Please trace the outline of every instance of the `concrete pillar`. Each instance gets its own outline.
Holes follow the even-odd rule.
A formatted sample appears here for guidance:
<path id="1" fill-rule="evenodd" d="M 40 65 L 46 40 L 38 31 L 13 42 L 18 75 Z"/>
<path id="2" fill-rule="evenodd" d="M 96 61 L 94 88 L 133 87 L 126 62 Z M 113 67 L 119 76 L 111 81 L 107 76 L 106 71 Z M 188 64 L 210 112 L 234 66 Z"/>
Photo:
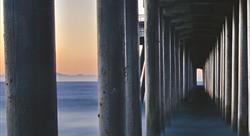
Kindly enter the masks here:
<path id="1" fill-rule="evenodd" d="M 160 8 L 158 19 L 159 17 L 159 26 L 158 24 L 159 32 L 159 86 L 160 90 L 159 97 L 160 115 L 159 121 L 161 126 L 161 135 L 165 135 L 164 134 L 165 131 L 163 131 L 165 126 L 165 117 L 164 115 L 166 106 L 165 105 L 165 99 L 164 82 L 164 64 L 163 60 L 164 54 L 163 56 L 164 50 L 163 51 L 164 43 L 164 28 L 165 23 L 163 17 L 162 11 Z"/>
<path id="2" fill-rule="evenodd" d="M 224 119 L 225 112 L 224 111 L 224 104 L 225 106 L 224 101 L 225 103 L 224 99 L 225 101 L 224 97 L 225 99 L 224 95 L 225 97 L 224 86 L 225 80 L 224 75 L 225 71 L 224 68 L 225 64 L 224 61 L 225 63 L 224 59 L 225 51 L 224 53 L 225 49 L 224 47 L 225 45 L 225 34 L 224 36 L 225 28 L 223 24 L 223 30 L 222 28 L 221 36 L 220 41 L 221 39 L 221 43 L 220 47 L 221 46 L 220 50 L 221 54 L 220 57 L 221 61 L 220 66 L 221 71 L 220 76 L 221 76 L 220 81 L 221 86 L 220 87 L 220 93 L 221 91 L 220 95 L 221 93 L 220 98 L 220 107 L 221 113 Z"/>
<path id="3" fill-rule="evenodd" d="M 179 67 L 179 71 L 180 75 L 179 73 L 180 77 L 179 75 L 180 88 L 179 86 L 180 94 L 180 100 L 184 99 L 183 98 L 183 43 L 181 43 L 179 49 L 179 55 L 180 53 L 179 57 L 180 57 L 179 62 L 180 64 L 179 65 L 180 69 Z"/>
<path id="4" fill-rule="evenodd" d="M 179 67 L 178 69 L 179 63 L 178 48 L 179 44 L 178 46 L 179 43 L 178 42 L 177 34 L 175 34 L 174 50 L 174 60 L 175 64 L 174 62 L 175 66 L 174 68 L 175 76 L 175 102 L 176 100 L 175 105 L 176 108 L 179 98 L 179 76 L 178 78 L 179 72 Z"/>
<path id="5" fill-rule="evenodd" d="M 182 66 L 183 64 L 182 69 L 182 95 L 183 93 L 182 98 L 183 99 L 185 99 L 186 95 L 186 57 L 185 46 L 186 46 L 184 42 L 182 53 Z"/>
<path id="6" fill-rule="evenodd" d="M 232 97 L 231 120 L 231 125 L 234 131 L 235 130 L 236 132 L 237 128 L 237 124 L 238 110 L 238 55 L 238 42 L 239 44 L 238 37 L 238 27 L 239 29 L 238 22 L 238 18 L 239 20 L 238 13 L 238 4 L 235 4 L 233 8 L 232 25 Z"/>
<path id="7" fill-rule="evenodd" d="M 212 86 L 213 86 L 212 82 L 213 78 L 212 69 L 212 52 L 210 52 L 210 55 L 208 63 L 209 72 L 208 70 L 209 76 L 209 88 L 211 95 L 211 99 L 213 97 L 213 93 Z"/>
<path id="8" fill-rule="evenodd" d="M 232 27 L 231 18 L 232 17 L 228 16 L 225 21 L 225 119 L 228 124 L 230 124 L 231 120 L 231 97 L 232 93 L 231 89 L 232 79 L 231 80 L 232 73 L 231 75 L 232 69 L 232 65 L 231 67 L 232 61 L 231 55 L 232 57 Z"/>
<path id="9" fill-rule="evenodd" d="M 217 77 L 216 70 L 216 51 L 214 47 L 213 52 L 213 82 L 212 80 L 213 84 L 213 90 L 214 96 L 213 94 L 213 99 L 215 102 L 216 94 L 216 75 Z"/>
<path id="10" fill-rule="evenodd" d="M 189 81 L 189 77 L 188 64 L 188 59 L 189 55 L 188 57 L 189 51 L 188 53 L 188 48 L 186 45 L 185 51 L 186 49 L 185 54 L 185 96 L 187 96 L 188 92 L 188 91 L 189 83 L 188 85 Z"/>
<path id="11" fill-rule="evenodd" d="M 171 59 L 170 36 L 170 28 L 169 24 L 165 21 L 164 34 L 164 47 L 163 45 L 164 63 L 163 67 L 164 69 L 164 82 L 165 100 L 166 105 L 165 120 L 166 124 L 165 129 L 166 127 L 166 126 L 170 124 L 170 120 L 171 116 L 170 117 L 171 111 L 171 62 L 170 58 Z"/>
<path id="12" fill-rule="evenodd" d="M 213 62 L 212 57 L 213 57 L 213 53 L 211 50 L 210 54 L 209 63 L 209 74 L 210 72 L 209 77 L 210 81 L 209 79 L 210 84 L 209 87 L 210 85 L 211 97 L 212 99 L 214 94 L 213 91 L 213 68 L 212 70 L 213 66 Z"/>
<path id="13" fill-rule="evenodd" d="M 217 61 L 217 40 L 214 48 L 214 94 L 215 92 L 214 97 L 214 102 L 216 103 L 217 102 L 218 94 L 217 89 L 218 91 L 217 86 L 218 77 L 217 68 L 217 64 L 218 66 Z"/>
<path id="14" fill-rule="evenodd" d="M 172 27 L 171 30 L 171 89 L 172 87 L 171 91 L 172 107 L 172 112 L 174 112 L 176 103 L 176 69 L 175 71 L 176 67 L 176 63 L 175 58 L 176 60 L 175 54 L 176 56 L 175 47 L 175 37 Z"/>
<path id="15" fill-rule="evenodd" d="M 211 50 L 210 54 L 209 63 L 209 70 L 210 76 L 209 74 L 210 81 L 209 79 L 210 85 L 211 97 L 212 99 L 214 94 L 213 91 L 213 58 L 212 60 L 213 56 L 213 52 Z"/>
<path id="16" fill-rule="evenodd" d="M 247 0 L 240 0 L 239 3 L 239 53 L 238 68 L 239 72 L 238 79 L 238 135 L 241 136 L 248 136 L 248 79 L 247 72 L 248 74 L 247 63 Z"/>
<path id="17" fill-rule="evenodd" d="M 218 48 L 219 44 L 218 46 L 218 40 L 216 41 L 215 50 L 214 48 L 215 52 L 215 100 L 216 106 L 218 104 L 219 92 L 219 81 L 218 83 L 219 79 L 219 75 L 218 71 L 219 73 L 218 68 L 219 64 L 218 55 Z"/>
<path id="18" fill-rule="evenodd" d="M 125 44 L 127 40 L 133 44 L 135 43 L 133 36 L 130 37 L 131 39 L 125 39 L 125 28 L 130 29 L 134 22 L 125 26 L 125 19 L 124 15 L 125 8 L 125 4 L 124 0 L 97 0 L 98 20 L 98 57 L 99 87 L 99 119 L 100 135 L 105 136 L 125 136 L 125 92 L 126 88 L 125 84 L 127 79 L 125 72 L 125 55 L 126 50 L 131 46 L 129 43 L 127 48 Z"/>
<path id="19" fill-rule="evenodd" d="M 176 72 L 176 87 L 177 99 L 177 103 L 179 103 L 181 93 L 180 95 L 180 50 L 179 52 L 180 48 L 180 43 L 178 39 L 176 42 L 176 70 L 175 68 Z"/>
<path id="20" fill-rule="evenodd" d="M 193 68 L 191 60 L 190 61 L 190 90 L 193 89 L 193 77 L 194 73 L 193 72 Z"/>
<path id="21" fill-rule="evenodd" d="M 191 72 L 190 68 L 191 70 L 190 61 L 190 55 L 189 53 L 188 64 L 188 91 L 192 90 L 191 89 L 191 82 L 190 84 L 191 80 Z"/>
<path id="22" fill-rule="evenodd" d="M 196 87 L 196 69 L 192 64 L 192 76 L 193 74 L 192 79 L 192 84 L 193 88 L 192 89 Z"/>
<path id="23" fill-rule="evenodd" d="M 247 1 L 247 37 L 248 35 L 247 40 L 248 44 L 247 48 L 248 52 L 247 51 L 248 57 L 248 85 L 250 82 L 250 37 L 249 39 L 250 33 L 250 1 L 248 0 Z M 250 120 L 248 120 L 248 131 L 249 129 L 248 135 L 250 135 Z M 248 95 L 250 98 L 250 85 L 248 88 Z M 250 100 L 248 100 L 248 109 L 250 110 Z M 249 110 L 248 113 L 248 117 L 250 116 L 250 112 Z"/>
<path id="24" fill-rule="evenodd" d="M 7 120 L 8 136 L 58 136 L 57 125 L 57 109 L 56 86 L 55 44 L 54 4 L 54 0 L 4 0 L 4 23 L 6 64 L 6 71 L 7 103 Z"/>
<path id="25" fill-rule="evenodd" d="M 213 98 L 214 93 L 213 92 L 213 68 L 212 70 L 213 64 L 212 56 L 213 54 L 211 50 L 208 64 L 209 70 L 209 74 L 210 72 L 209 77 L 209 86 L 211 94 L 211 98 Z"/>
<path id="26" fill-rule="evenodd" d="M 146 0 L 144 4 L 145 4 L 145 33 L 146 49 L 145 47 L 146 55 L 145 53 L 146 57 L 145 59 L 146 63 L 145 75 L 146 73 L 146 124 L 147 136 L 159 136 L 160 134 L 160 127 L 159 118 L 160 114 L 159 103 L 159 72 L 159 46 L 158 42 L 159 38 L 159 31 L 158 26 L 159 22 L 158 18 L 159 12 L 159 1 L 157 0 Z"/>
<path id="27" fill-rule="evenodd" d="M 125 0 L 125 18 L 126 22 L 125 26 L 126 30 L 126 40 L 126 58 L 125 62 L 126 66 L 126 98 L 125 96 L 126 102 L 126 116 L 125 114 L 126 120 L 126 131 L 125 129 L 126 136 L 131 136 L 133 135 L 140 136 L 142 135 L 141 130 L 141 116 L 140 95 L 140 83 L 139 54 L 138 33 L 134 30 L 138 30 L 138 7 L 137 5 L 138 1 L 136 0 Z"/>
<path id="28" fill-rule="evenodd" d="M 220 69 L 221 63 L 221 58 L 220 60 L 221 54 L 220 50 L 221 46 L 220 38 L 218 38 L 217 43 L 217 49 L 216 47 L 217 53 L 217 58 L 216 56 L 217 62 L 217 67 L 216 69 L 218 74 L 217 75 L 217 98 L 216 102 L 217 101 L 216 103 L 218 108 L 220 108 L 220 104 L 221 100 L 220 102 L 221 92 L 221 86 L 220 82 L 221 78 L 221 73 L 220 75 L 221 71 L 221 67 Z"/>

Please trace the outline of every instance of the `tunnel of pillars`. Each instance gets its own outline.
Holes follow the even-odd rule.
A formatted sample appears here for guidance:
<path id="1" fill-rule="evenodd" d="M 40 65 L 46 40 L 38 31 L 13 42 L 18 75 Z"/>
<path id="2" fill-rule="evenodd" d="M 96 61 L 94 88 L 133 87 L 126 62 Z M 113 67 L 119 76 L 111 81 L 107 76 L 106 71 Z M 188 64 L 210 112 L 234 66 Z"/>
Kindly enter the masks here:
<path id="1" fill-rule="evenodd" d="M 101 136 L 142 136 L 141 111 L 141 103 L 145 102 L 146 136 L 159 136 L 164 134 L 178 105 L 196 85 L 196 68 L 202 68 L 204 72 L 204 85 L 207 92 L 220 110 L 222 118 L 236 130 L 239 136 L 249 136 L 248 119 L 249 112 L 248 89 L 249 53 L 249 40 L 248 35 L 250 31 L 249 10 L 249 0 L 144 0 L 145 14 L 145 22 L 138 23 L 138 4 L 136 0 L 97 0 L 98 36 L 98 69 L 99 87 L 98 94 L 99 98 L 98 107 L 99 128 Z M 54 0 L 4 0 L 4 29 L 6 72 L 8 136 L 58 136 L 56 92 L 55 49 Z M 143 26 L 143 37 L 138 38 L 138 26 Z M 141 46 L 139 51 L 139 42 Z"/>
<path id="2" fill-rule="evenodd" d="M 140 101 L 145 101 L 146 136 L 158 136 L 163 135 L 171 121 L 172 116 L 180 102 L 184 100 L 189 92 L 196 87 L 196 69 L 200 68 L 203 69 L 204 81 L 204 86 L 206 91 L 214 102 L 219 110 L 223 119 L 237 132 L 239 136 L 249 136 L 248 119 L 248 48 L 249 14 L 249 0 L 205 0 L 201 1 L 195 0 L 144 0 L 145 14 L 145 22 L 139 22 L 139 29 L 137 20 L 137 8 L 136 1 L 127 0 L 123 0 L 115 2 L 111 0 L 107 1 L 101 0 L 98 2 L 99 50 L 99 105 L 99 115 L 101 135 L 141 135 Z M 138 42 L 142 45 L 138 55 Z M 135 30 L 139 30 L 139 42 Z M 140 29 L 144 29 L 143 35 L 141 30 Z M 113 8 L 115 6 L 120 8 Z"/>

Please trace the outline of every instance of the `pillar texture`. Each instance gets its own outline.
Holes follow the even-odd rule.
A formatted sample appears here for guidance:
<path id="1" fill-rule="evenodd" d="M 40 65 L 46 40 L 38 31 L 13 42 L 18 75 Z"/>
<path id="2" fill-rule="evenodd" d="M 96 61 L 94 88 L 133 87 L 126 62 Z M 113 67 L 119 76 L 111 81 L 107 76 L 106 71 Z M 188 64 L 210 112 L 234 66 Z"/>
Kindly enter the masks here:
<path id="1" fill-rule="evenodd" d="M 125 101 L 124 103 L 125 95 L 125 82 L 126 78 L 125 63 L 125 20 L 124 13 L 125 9 L 124 0 L 97 0 L 98 24 L 98 61 L 99 83 L 99 118 L 100 136 L 125 136 Z M 133 39 L 130 39 L 132 44 L 134 43 Z"/>
<path id="2" fill-rule="evenodd" d="M 145 39 L 146 49 L 145 47 L 146 55 L 146 59 L 145 57 L 146 65 L 145 73 L 146 75 L 146 131 L 147 129 L 146 135 L 149 136 L 159 136 L 160 134 L 160 126 L 159 119 L 160 115 L 159 102 L 159 70 L 159 30 L 158 26 L 159 22 L 158 15 L 159 17 L 159 1 L 157 0 L 146 0 L 145 3 L 145 12 L 146 10 L 145 19 Z"/>
<path id="3" fill-rule="evenodd" d="M 231 88 L 232 80 L 231 75 L 232 77 L 232 65 L 231 67 L 232 61 L 232 34 L 232 27 L 231 18 L 232 17 L 228 16 L 225 21 L 225 119 L 228 124 L 230 124 L 231 120 L 230 121 L 231 117 L 231 99 L 232 93 Z"/>
<path id="4" fill-rule="evenodd" d="M 6 81 L 7 93 L 7 118 L 8 136 L 58 136 L 57 127 L 57 110 L 56 87 L 55 47 L 54 5 L 54 0 L 4 0 L 4 18 L 6 65 L 6 73 L 7 77 Z"/>
<path id="5" fill-rule="evenodd" d="M 231 125 L 233 129 L 233 130 L 237 130 L 237 126 L 238 108 L 238 55 L 239 57 L 238 52 L 238 27 L 239 29 L 238 24 L 238 4 L 236 4 L 233 9 L 232 24 L 232 100 L 231 117 Z"/>
<path id="6" fill-rule="evenodd" d="M 140 93 L 140 89 L 139 58 L 139 50 L 138 37 L 138 33 L 134 30 L 138 30 L 138 7 L 137 5 L 138 1 L 136 0 L 125 0 L 125 12 L 126 10 L 125 15 L 126 25 L 125 23 L 126 31 L 126 63 L 126 115 L 126 136 L 141 136 L 141 122 Z"/>
<path id="7" fill-rule="evenodd" d="M 166 107 L 165 119 L 166 125 L 169 125 L 171 116 L 171 84 L 171 56 L 170 39 L 170 28 L 167 22 L 165 22 L 164 33 L 164 38 L 165 40 L 163 49 L 164 51 L 164 75 L 165 91 Z"/>
<path id="8" fill-rule="evenodd" d="M 241 136 L 248 136 L 248 81 L 247 72 L 248 74 L 247 65 L 247 0 L 240 0 L 239 7 L 239 57 L 238 68 L 239 72 L 238 79 L 238 135 Z"/>

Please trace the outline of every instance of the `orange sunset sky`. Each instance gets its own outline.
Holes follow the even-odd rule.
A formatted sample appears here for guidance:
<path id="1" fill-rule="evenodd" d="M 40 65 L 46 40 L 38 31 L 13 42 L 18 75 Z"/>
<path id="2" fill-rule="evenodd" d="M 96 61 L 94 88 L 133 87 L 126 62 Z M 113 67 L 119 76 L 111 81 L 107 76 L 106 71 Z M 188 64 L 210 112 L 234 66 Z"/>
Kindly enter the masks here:
<path id="1" fill-rule="evenodd" d="M 82 74 L 97 75 L 97 45 L 96 47 L 97 42 L 96 11 L 96 0 L 55 0 L 56 28 L 56 41 L 57 63 L 57 72 L 68 74 Z M 2 8 L 2 0 L 0 0 L 0 15 L 1 13 L 0 19 L 1 23 L 0 32 L 0 45 L 1 43 L 0 50 L 0 74 L 3 74 L 4 65 L 3 62 L 3 40 L 2 36 L 3 34 L 2 13 L 3 15 Z M 141 15 L 143 12 L 142 4 L 142 0 L 139 0 L 139 11 Z"/>
<path id="2" fill-rule="evenodd" d="M 96 0 L 55 0 L 55 10 L 56 32 L 56 51 L 57 71 L 58 73 L 71 74 L 97 75 L 97 39 L 96 4 Z M 3 46 L 4 48 L 3 39 L 3 6 L 2 4 L 3 0 L 0 0 L 0 75 L 4 74 L 4 61 Z M 144 14 L 143 4 L 143 0 L 139 0 L 139 14 Z M 198 78 L 201 79 L 202 71 L 197 71 Z"/>
<path id="3" fill-rule="evenodd" d="M 56 38 L 57 68 L 57 72 L 68 74 L 86 74 L 97 75 L 97 49 L 96 43 L 97 45 L 96 30 L 96 0 L 55 0 L 56 28 Z M 2 33 L 3 29 L 2 20 L 2 16 L 0 16 L 1 25 L 0 34 L 1 34 L 0 39 L 1 46 L 0 47 L 0 62 L 1 66 L 0 69 L 2 75 L 3 73 L 4 66 L 3 61 L 3 42 Z M 1 15 L 2 13 L 2 0 L 0 0 L 1 4 Z"/>

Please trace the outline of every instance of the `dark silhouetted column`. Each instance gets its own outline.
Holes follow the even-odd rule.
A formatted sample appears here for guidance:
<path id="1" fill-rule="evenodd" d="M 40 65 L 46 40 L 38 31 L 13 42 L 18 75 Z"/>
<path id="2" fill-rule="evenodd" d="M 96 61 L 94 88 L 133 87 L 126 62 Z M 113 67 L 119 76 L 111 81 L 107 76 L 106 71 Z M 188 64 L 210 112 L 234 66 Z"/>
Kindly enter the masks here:
<path id="1" fill-rule="evenodd" d="M 171 75 L 170 77 L 171 73 L 171 50 L 170 45 L 171 41 L 170 40 L 170 36 L 171 32 L 170 31 L 170 27 L 166 20 L 165 22 L 164 33 L 164 48 L 163 46 L 164 54 L 164 66 L 163 64 L 164 70 L 164 81 L 165 99 L 166 107 L 165 120 L 166 124 L 165 129 L 167 128 L 166 126 L 170 124 L 171 112 Z"/>
<path id="2" fill-rule="evenodd" d="M 98 24 L 98 61 L 99 83 L 99 118 L 100 136 L 125 136 L 125 83 L 126 79 L 125 58 L 125 52 L 126 48 L 125 45 L 127 38 L 125 41 L 125 19 L 124 15 L 125 9 L 125 4 L 124 0 L 97 0 Z M 134 21 L 126 27 L 129 29 L 132 29 Z M 134 45 L 136 41 L 135 42 L 132 36 L 129 42 Z M 129 46 L 133 46 L 128 44 Z"/>
<path id="3" fill-rule="evenodd" d="M 228 124 L 230 124 L 231 120 L 231 97 L 232 91 L 231 92 L 232 77 L 231 79 L 232 73 L 232 65 L 231 67 L 232 61 L 232 27 L 231 18 L 232 17 L 228 16 L 225 21 L 225 119 Z"/>
<path id="4" fill-rule="evenodd" d="M 138 1 L 136 0 L 125 0 L 125 7 L 126 5 L 125 12 L 126 25 L 125 23 L 126 31 L 126 83 L 126 117 L 126 136 L 141 136 L 141 122 L 140 93 L 139 89 L 140 90 L 139 59 L 139 51 L 138 36 L 138 32 L 134 30 L 138 30 Z"/>
<path id="5" fill-rule="evenodd" d="M 4 18 L 6 65 L 6 72 L 7 78 L 6 82 L 7 92 L 7 118 L 8 136 L 58 136 L 57 123 L 57 110 L 56 87 L 56 77 L 55 54 L 55 35 L 54 12 L 54 0 L 4 0 Z"/>
<path id="6" fill-rule="evenodd" d="M 233 9 L 232 24 L 232 100 L 231 117 L 231 125 L 233 129 L 233 130 L 237 130 L 237 126 L 238 110 L 238 55 L 239 57 L 238 52 L 238 27 L 239 29 L 238 22 L 238 4 L 236 4 Z"/>
<path id="7" fill-rule="evenodd" d="M 159 136 L 160 134 L 160 124 L 159 119 L 160 115 L 159 102 L 159 53 L 159 30 L 158 26 L 159 22 L 158 15 L 159 17 L 159 1 L 157 0 L 146 0 L 145 3 L 145 39 L 146 49 L 145 47 L 146 55 L 146 59 L 145 57 L 146 65 L 145 73 L 146 75 L 146 127 L 146 131 L 147 129 L 146 135 L 149 136 Z"/>
<path id="8" fill-rule="evenodd" d="M 238 68 L 239 72 L 238 79 L 238 135 L 241 136 L 248 136 L 248 79 L 247 72 L 248 74 L 247 65 L 247 0 L 240 0 L 239 3 L 239 53 Z"/>

